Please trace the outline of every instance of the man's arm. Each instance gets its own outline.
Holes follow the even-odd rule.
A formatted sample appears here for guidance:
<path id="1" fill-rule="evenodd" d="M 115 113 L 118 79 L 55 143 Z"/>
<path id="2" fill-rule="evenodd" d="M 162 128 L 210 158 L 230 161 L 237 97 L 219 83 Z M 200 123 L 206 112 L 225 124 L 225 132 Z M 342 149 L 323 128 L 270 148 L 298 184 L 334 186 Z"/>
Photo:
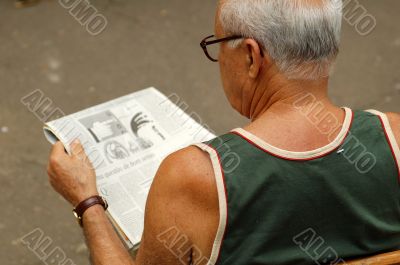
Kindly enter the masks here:
<path id="1" fill-rule="evenodd" d="M 84 213 L 83 220 L 84 233 L 86 238 L 87 244 L 90 250 L 91 263 L 95 265 L 120 265 L 136 265 L 136 264 L 118 237 L 108 219 L 102 206 L 97 205 L 90 208 Z"/>
<path id="2" fill-rule="evenodd" d="M 214 174 L 211 162 L 208 155 L 196 147 L 192 146 L 179 151 L 166 158 L 161 165 L 156 175 L 149 194 L 146 207 L 144 233 L 137 257 L 138 264 L 170 265 L 181 264 L 207 264 L 203 262 L 210 257 L 212 248 L 219 222 L 219 211 L 218 196 Z"/>
<path id="3" fill-rule="evenodd" d="M 124 265 L 163 264 L 168 265 L 189 264 L 192 258 L 198 260 L 210 257 L 212 245 L 217 229 L 219 217 L 217 192 L 211 163 L 208 157 L 201 151 L 194 147 L 189 147 L 170 156 L 163 162 L 156 176 L 151 189 L 146 207 L 144 233 L 136 261 L 132 259 L 114 231 L 101 206 L 93 206 L 86 211 L 83 216 L 83 224 L 93 263 L 97 265 Z M 88 169 L 88 161 L 80 144 L 73 144 L 71 157 L 65 154 L 62 144 L 58 143 L 53 148 L 48 169 L 50 181 L 54 188 L 70 202 L 75 205 L 86 198 L 97 194 L 94 172 Z"/>
<path id="4" fill-rule="evenodd" d="M 398 144 L 400 145 L 400 114 L 396 113 L 387 113 L 387 116 L 388 118 L 392 129 Z"/>

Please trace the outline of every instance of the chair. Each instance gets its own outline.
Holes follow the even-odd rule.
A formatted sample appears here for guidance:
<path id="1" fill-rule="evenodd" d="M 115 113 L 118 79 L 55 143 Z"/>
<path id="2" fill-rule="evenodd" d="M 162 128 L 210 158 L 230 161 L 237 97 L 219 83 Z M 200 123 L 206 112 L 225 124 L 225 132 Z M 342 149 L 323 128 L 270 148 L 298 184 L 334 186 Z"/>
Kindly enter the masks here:
<path id="1" fill-rule="evenodd" d="M 400 264 L 400 250 L 397 251 L 391 252 L 390 252 L 377 255 L 366 258 L 360 259 L 355 260 L 344 263 L 343 265 L 391 265 Z"/>

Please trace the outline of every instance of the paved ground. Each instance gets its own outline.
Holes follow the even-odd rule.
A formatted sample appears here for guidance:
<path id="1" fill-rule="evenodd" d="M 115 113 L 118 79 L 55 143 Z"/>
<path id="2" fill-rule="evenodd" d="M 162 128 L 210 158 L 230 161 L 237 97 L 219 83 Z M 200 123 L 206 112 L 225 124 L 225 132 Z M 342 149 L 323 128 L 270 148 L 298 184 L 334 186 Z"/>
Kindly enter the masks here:
<path id="1" fill-rule="evenodd" d="M 96 37 L 92 36 L 56 1 L 45 0 L 36 6 L 24 9 L 15 9 L 11 0 L 0 0 L 0 210 L 0 264 L 37 265 L 44 263 L 24 246 L 17 239 L 38 227 L 53 240 L 48 250 L 60 246 L 77 265 L 89 264 L 80 230 L 70 212 L 70 207 L 49 188 L 45 168 L 49 147 L 42 134 L 42 123 L 20 103 L 21 97 L 38 88 L 67 114 L 82 108 L 111 99 L 148 86 L 156 86 L 166 94 L 177 93 L 189 104 L 191 111 L 196 111 L 208 125 L 220 133 L 243 124 L 245 120 L 232 111 L 222 93 L 217 66 L 206 60 L 199 47 L 200 39 L 213 31 L 213 20 L 215 1 L 181 0 L 162 1 L 158 0 L 135 1 L 123 0 L 100 0 L 91 2 L 109 21 L 105 31 Z M 355 108 L 376 108 L 387 111 L 400 111 L 400 25 L 398 15 L 400 1 L 396 0 L 359 0 L 377 20 L 377 28 L 368 36 L 360 36 L 353 27 L 345 23 L 342 50 L 331 86 L 331 93 L 337 103 Z"/>

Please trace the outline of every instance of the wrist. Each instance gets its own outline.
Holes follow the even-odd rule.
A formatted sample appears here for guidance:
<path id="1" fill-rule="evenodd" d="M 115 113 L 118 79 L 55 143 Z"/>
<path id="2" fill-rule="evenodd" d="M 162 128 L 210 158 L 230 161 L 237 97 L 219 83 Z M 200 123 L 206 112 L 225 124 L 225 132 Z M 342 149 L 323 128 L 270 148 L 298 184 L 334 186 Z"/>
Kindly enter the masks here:
<path id="1" fill-rule="evenodd" d="M 92 226 L 99 226 L 99 223 L 105 222 L 103 221 L 107 219 L 104 208 L 100 205 L 94 205 L 94 206 L 87 209 L 83 215 L 82 222 L 82 226 L 84 229 L 88 228 Z"/>
<path id="2" fill-rule="evenodd" d="M 74 215 L 81 226 L 83 226 L 83 220 L 85 213 L 93 208 L 97 209 L 100 206 L 102 209 L 103 214 L 106 209 L 107 211 L 108 206 L 107 202 L 103 197 L 96 195 L 97 196 L 92 196 L 80 202 L 73 210 Z"/>
<path id="3" fill-rule="evenodd" d="M 96 218 L 101 215 L 104 215 L 105 213 L 104 207 L 102 205 L 98 204 L 96 204 L 89 208 L 84 212 L 82 216 L 82 220 L 89 220 L 94 217 L 95 218 Z"/>
<path id="4" fill-rule="evenodd" d="M 75 208 L 81 203 L 89 198 L 90 198 L 94 196 L 99 196 L 99 194 L 96 190 L 96 192 L 93 192 L 78 196 L 70 203 L 73 205 L 74 209 Z"/>

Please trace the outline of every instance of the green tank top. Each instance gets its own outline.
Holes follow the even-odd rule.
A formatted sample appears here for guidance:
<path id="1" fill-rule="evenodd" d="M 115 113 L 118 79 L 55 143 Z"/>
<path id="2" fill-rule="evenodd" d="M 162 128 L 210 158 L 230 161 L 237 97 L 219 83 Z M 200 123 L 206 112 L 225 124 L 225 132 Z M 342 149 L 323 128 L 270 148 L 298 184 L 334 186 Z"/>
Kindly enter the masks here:
<path id="1" fill-rule="evenodd" d="M 273 265 L 338 264 L 344 260 L 400 249 L 400 213 L 399 170 L 400 152 L 386 116 L 379 112 L 353 111 L 346 108 L 346 118 L 339 134 L 328 146 L 309 152 L 289 152 L 272 146 L 241 128 L 198 146 L 210 154 L 215 174 L 219 198 L 220 222 L 211 257 L 207 264 L 230 265 L 249 265 L 268 264 Z"/>

